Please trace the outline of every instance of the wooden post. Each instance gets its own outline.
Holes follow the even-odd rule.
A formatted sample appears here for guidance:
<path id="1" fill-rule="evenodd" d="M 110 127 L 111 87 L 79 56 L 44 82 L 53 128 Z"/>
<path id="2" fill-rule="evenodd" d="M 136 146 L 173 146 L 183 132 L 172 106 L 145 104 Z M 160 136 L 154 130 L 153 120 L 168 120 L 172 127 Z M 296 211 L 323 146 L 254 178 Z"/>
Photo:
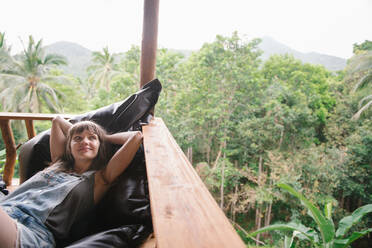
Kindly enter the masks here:
<path id="1" fill-rule="evenodd" d="M 155 78 L 156 54 L 157 48 L 158 26 L 159 4 L 159 0 L 144 0 L 144 11 L 143 22 L 142 45 L 141 53 L 140 74 L 140 88 L 148 82 Z"/>
<path id="2" fill-rule="evenodd" d="M 36 136 L 35 130 L 34 129 L 33 120 L 28 119 L 24 121 L 26 122 L 25 123 L 28 136 L 28 139 L 31 139 Z"/>
<path id="3" fill-rule="evenodd" d="M 7 186 L 11 185 L 12 178 L 14 173 L 14 169 L 16 160 L 17 153 L 16 155 L 16 149 L 14 137 L 11 128 L 10 124 L 10 120 L 0 120 L 0 126 L 4 143 L 6 148 L 6 161 L 4 169 L 3 177 L 3 181 L 5 182 Z"/>

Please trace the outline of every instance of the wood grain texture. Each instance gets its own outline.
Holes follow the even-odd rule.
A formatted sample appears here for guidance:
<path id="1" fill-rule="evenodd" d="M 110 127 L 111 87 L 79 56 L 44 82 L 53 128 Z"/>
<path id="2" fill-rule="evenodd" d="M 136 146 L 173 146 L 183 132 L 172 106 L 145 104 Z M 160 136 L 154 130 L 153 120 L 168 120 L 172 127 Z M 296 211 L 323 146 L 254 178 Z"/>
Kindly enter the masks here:
<path id="1" fill-rule="evenodd" d="M 245 247 L 244 244 L 195 171 L 161 119 L 155 117 L 148 126 L 143 127 L 145 153 L 152 214 L 154 230 L 157 243 L 157 248 L 191 248 L 196 247 L 215 248 L 226 247 L 230 248 L 235 247 Z"/>
<path id="2" fill-rule="evenodd" d="M 25 124 L 28 136 L 28 139 L 31 139 L 36 136 L 36 133 L 34 127 L 33 120 L 27 119 L 26 121 L 25 119 Z"/>
<path id="3" fill-rule="evenodd" d="M 24 113 L 4 112 L 0 112 L 0 120 L 11 120 L 9 119 L 18 120 L 52 120 L 54 117 L 59 116 L 60 116 L 66 119 L 70 119 L 70 118 L 74 117 L 74 115 L 70 115 L 62 114 L 64 115 L 58 114 L 51 114 L 31 113 Z"/>
<path id="4" fill-rule="evenodd" d="M 144 3 L 143 28 L 142 33 L 141 54 L 140 65 L 140 87 L 144 86 L 148 82 L 154 79 L 155 77 L 156 56 L 158 35 L 158 30 L 159 8 L 159 0 L 145 0 Z"/>
<path id="5" fill-rule="evenodd" d="M 16 153 L 16 147 L 14 138 L 13 133 L 11 129 L 10 122 L 10 120 L 0 120 L 0 128 L 2 133 L 2 137 L 5 145 L 6 153 L 6 161 L 4 167 L 3 175 L 3 179 L 6 185 L 11 185 L 11 183 L 14 172 L 17 154 Z"/>
<path id="6" fill-rule="evenodd" d="M 4 112 L 0 112 L 0 126 L 4 143 L 6 150 L 6 161 L 3 175 L 3 179 L 6 185 L 10 186 L 13 176 L 14 172 L 14 168 L 16 160 L 16 148 L 15 144 L 14 137 L 11 127 L 10 120 L 24 120 L 25 122 L 27 133 L 29 139 L 33 138 L 36 134 L 34 129 L 33 120 L 51 120 L 57 116 L 61 116 L 62 118 L 69 119 L 75 116 L 74 115 L 60 114 L 52 114 L 30 113 L 22 113 Z"/>

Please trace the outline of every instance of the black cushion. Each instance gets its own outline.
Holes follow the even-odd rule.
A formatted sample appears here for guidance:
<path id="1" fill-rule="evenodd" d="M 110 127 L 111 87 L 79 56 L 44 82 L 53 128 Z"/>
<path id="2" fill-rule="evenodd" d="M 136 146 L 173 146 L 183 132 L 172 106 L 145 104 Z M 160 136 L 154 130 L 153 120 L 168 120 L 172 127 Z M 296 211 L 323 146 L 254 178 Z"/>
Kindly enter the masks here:
<path id="1" fill-rule="evenodd" d="M 147 121 L 149 112 L 157 102 L 162 87 L 160 83 L 156 78 L 142 87 L 140 90 L 123 101 L 115 103 L 110 105 L 75 117 L 70 120 L 72 123 L 84 120 L 90 120 L 95 122 L 105 128 L 108 133 L 112 133 L 129 130 L 134 126 L 138 127 L 138 122 Z M 50 129 L 39 134 L 21 146 L 19 157 L 20 169 L 20 181 L 23 182 L 39 171 L 47 167 L 51 160 L 49 144 Z"/>
<path id="2" fill-rule="evenodd" d="M 109 236 L 119 232 L 122 230 L 132 230 L 124 227 L 127 225 L 141 225 L 145 226 L 147 230 L 152 228 L 150 206 L 147 182 L 146 169 L 143 148 L 142 145 L 137 152 L 134 159 L 123 174 L 116 181 L 97 206 L 93 216 L 73 225 L 71 234 L 68 240 L 56 240 L 59 246 L 68 244 L 89 234 L 100 232 L 105 230 L 119 228 L 114 232 L 109 232 Z M 104 127 L 107 132 L 112 133 L 131 130 L 136 130 L 140 129 L 142 124 L 149 120 L 151 110 L 157 102 L 162 87 L 159 81 L 156 79 L 142 87 L 142 89 L 121 102 L 115 103 L 91 112 L 77 116 L 70 120 L 72 123 L 83 120 L 91 120 Z M 51 162 L 49 144 L 50 130 L 46 130 L 22 145 L 19 156 L 21 182 L 26 180 L 39 171 L 45 168 Z"/>
<path id="3" fill-rule="evenodd" d="M 142 243 L 143 241 L 151 232 L 145 225 L 127 225 L 118 228 L 112 229 L 89 236 L 82 239 L 66 247 L 71 248 L 79 248 L 83 247 L 96 248 L 118 248 L 116 247 L 127 248 L 136 247 Z"/>

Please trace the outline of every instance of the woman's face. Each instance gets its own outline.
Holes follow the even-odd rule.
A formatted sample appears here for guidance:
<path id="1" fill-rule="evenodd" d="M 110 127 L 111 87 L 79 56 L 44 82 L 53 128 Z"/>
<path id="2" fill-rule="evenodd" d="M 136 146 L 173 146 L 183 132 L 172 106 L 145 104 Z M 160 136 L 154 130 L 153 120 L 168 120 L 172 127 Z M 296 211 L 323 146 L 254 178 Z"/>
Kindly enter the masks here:
<path id="1" fill-rule="evenodd" d="M 74 157 L 75 163 L 78 162 L 92 162 L 95 157 L 97 156 L 100 145 L 100 142 L 98 136 L 94 133 L 88 130 L 84 130 L 84 131 L 80 133 L 76 133 L 72 135 L 71 142 L 70 144 L 72 156 Z"/>

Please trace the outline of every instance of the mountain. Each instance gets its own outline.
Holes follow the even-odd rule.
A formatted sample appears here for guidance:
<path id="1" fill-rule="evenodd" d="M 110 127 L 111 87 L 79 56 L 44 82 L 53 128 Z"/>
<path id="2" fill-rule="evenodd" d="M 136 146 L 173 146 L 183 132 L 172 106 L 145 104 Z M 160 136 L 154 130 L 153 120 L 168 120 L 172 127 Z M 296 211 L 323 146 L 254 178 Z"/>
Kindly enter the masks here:
<path id="1" fill-rule="evenodd" d="M 264 52 L 260 59 L 267 60 L 272 54 L 291 54 L 296 58 L 305 63 L 319 64 L 332 71 L 342 70 L 346 65 L 346 59 L 338 57 L 313 52 L 311 53 L 303 53 L 295 50 L 269 37 L 264 37 L 258 47 Z M 77 77 L 84 78 L 87 76 L 86 68 L 89 66 L 92 56 L 92 51 L 76 43 L 61 41 L 62 42 L 57 42 L 45 47 L 47 53 L 53 53 L 62 55 L 66 57 L 68 61 L 68 65 L 62 67 L 65 73 L 71 74 Z M 170 49 L 171 51 L 183 53 L 186 57 L 190 56 L 193 51 L 188 50 Z M 116 56 L 122 56 L 121 54 Z"/>
<path id="2" fill-rule="evenodd" d="M 264 52 L 261 57 L 264 61 L 268 59 L 271 55 L 276 54 L 292 54 L 295 58 L 300 60 L 304 63 L 317 64 L 322 65 L 329 70 L 334 71 L 342 70 L 346 65 L 346 59 L 341 58 L 339 57 L 322 54 L 313 52 L 309 53 L 303 53 L 295 50 L 269 37 L 262 37 L 262 41 L 259 45 L 259 48 Z"/>
<path id="3" fill-rule="evenodd" d="M 77 77 L 84 78 L 87 74 L 86 69 L 90 64 L 92 56 L 92 51 L 78 44 L 70 42 L 62 41 L 61 42 L 57 42 L 47 46 L 45 48 L 46 53 L 52 53 L 62 55 L 66 57 L 68 62 L 68 66 L 63 66 L 61 67 L 65 73 L 70 74 Z"/>

